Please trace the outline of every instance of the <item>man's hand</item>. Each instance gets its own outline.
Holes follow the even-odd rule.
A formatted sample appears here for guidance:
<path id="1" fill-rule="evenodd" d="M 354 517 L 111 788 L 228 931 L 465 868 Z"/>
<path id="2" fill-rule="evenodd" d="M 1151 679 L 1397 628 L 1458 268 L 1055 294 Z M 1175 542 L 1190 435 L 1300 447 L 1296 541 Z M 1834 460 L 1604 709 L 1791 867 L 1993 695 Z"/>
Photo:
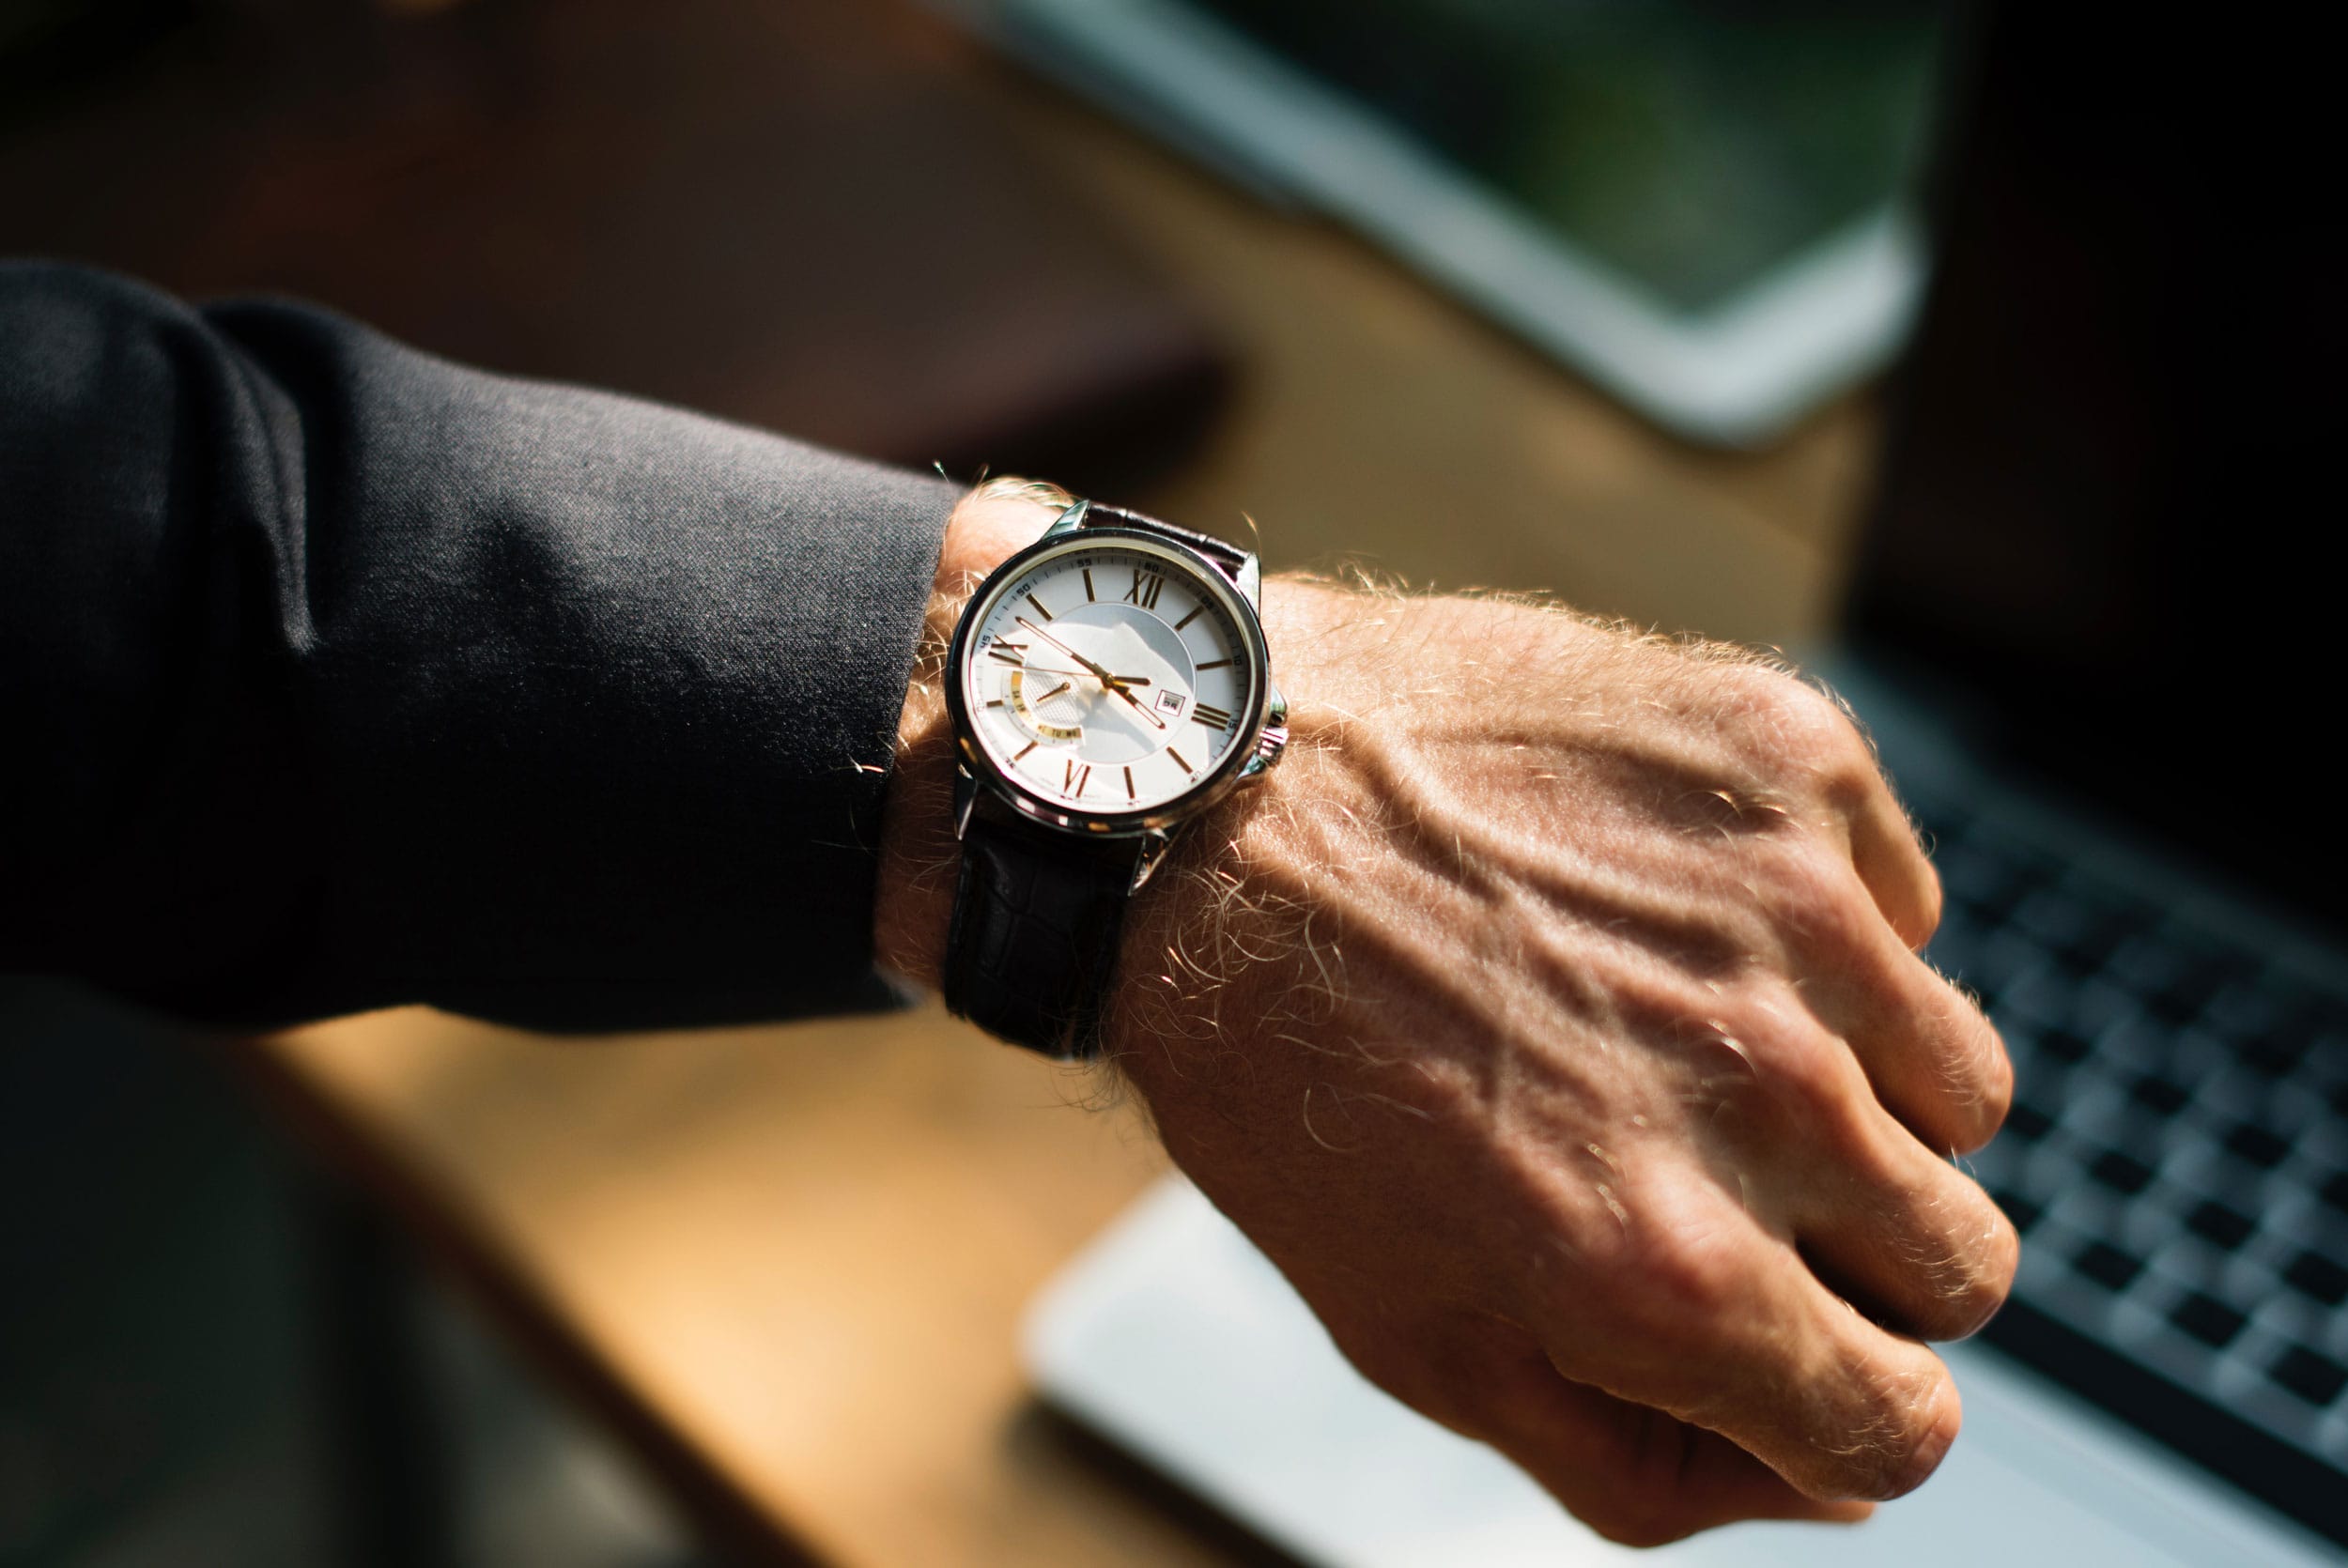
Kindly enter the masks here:
<path id="1" fill-rule="evenodd" d="M 1614 1539 L 1655 1543 L 1740 1517 L 1851 1518 L 1925 1478 L 1957 1432 L 1958 1399 L 1943 1367 L 1916 1339 L 1970 1333 L 2003 1299 L 2016 1256 L 2016 1235 L 1985 1195 L 1942 1157 L 1984 1143 L 2003 1116 L 2011 1071 L 1987 1021 L 1913 954 L 1938 920 L 1939 884 L 1861 738 L 1834 704 L 1797 681 L 1731 653 L 1637 638 L 1556 611 L 1489 600 L 1401 599 L 1278 578 L 1265 585 L 1265 624 L 1293 736 L 1283 766 L 1191 827 L 1131 912 L 1108 1042 L 1181 1166 L 1282 1268 L 1358 1368 L 1409 1405 L 1509 1454 L 1585 1521 Z M 910 702 L 906 772 L 892 793 L 882 904 L 883 953 L 933 976 L 944 920 L 928 805 L 943 786 Z"/>

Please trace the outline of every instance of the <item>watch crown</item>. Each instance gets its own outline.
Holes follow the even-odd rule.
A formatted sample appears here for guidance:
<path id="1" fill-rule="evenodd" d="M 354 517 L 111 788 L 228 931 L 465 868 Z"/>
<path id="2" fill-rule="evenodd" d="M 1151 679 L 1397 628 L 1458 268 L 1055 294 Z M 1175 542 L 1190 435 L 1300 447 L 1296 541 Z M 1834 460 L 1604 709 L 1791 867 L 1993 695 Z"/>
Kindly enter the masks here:
<path id="1" fill-rule="evenodd" d="M 1283 697 L 1275 690 L 1272 695 L 1267 706 L 1266 723 L 1259 734 L 1254 753 L 1241 772 L 1243 779 L 1260 776 L 1278 761 L 1289 741 L 1288 706 Z"/>

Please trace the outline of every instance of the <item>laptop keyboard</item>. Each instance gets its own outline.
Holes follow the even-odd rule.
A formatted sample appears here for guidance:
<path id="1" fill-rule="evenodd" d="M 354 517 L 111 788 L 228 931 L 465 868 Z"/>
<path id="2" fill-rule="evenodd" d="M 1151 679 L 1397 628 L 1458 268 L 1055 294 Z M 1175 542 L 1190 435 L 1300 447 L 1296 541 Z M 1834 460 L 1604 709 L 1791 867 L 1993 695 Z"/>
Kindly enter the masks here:
<path id="1" fill-rule="evenodd" d="M 2025 1239 L 2014 1297 L 1985 1338 L 2332 1538 L 2348 1544 L 2348 996 L 2280 969 L 2258 949 L 2091 872 L 2005 823 L 1923 795 L 1917 801 L 1947 893 L 1946 915 L 1928 956 L 1980 997 L 2016 1057 L 2017 1099 L 1999 1138 L 1965 1162 L 2007 1211 Z"/>

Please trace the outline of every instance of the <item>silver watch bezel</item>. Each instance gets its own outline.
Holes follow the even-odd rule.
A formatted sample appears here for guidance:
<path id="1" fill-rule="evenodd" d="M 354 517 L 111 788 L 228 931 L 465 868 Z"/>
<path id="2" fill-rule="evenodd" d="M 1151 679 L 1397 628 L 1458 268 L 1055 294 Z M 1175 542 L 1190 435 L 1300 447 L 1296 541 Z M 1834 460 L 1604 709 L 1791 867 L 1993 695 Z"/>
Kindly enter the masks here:
<path id="1" fill-rule="evenodd" d="M 1103 838 L 1165 833 L 1213 807 L 1253 772 L 1261 772 L 1259 755 L 1274 700 L 1268 649 L 1256 605 L 1230 574 L 1182 541 L 1140 527 L 1114 524 L 1056 529 L 1006 560 L 986 577 L 964 607 L 950 643 L 945 668 L 946 697 L 963 780 L 1027 819 L 1074 837 Z M 1247 645 L 1251 679 L 1244 701 L 1248 723 L 1213 770 L 1182 793 L 1154 807 L 1139 811 L 1097 813 L 1076 810 L 1035 793 L 1000 767 L 979 742 L 966 701 L 965 678 L 970 638 L 995 605 L 1034 566 L 1054 557 L 1108 547 L 1135 548 L 1162 557 L 1201 582 L 1221 600 Z M 970 798 L 957 802 L 957 830 L 966 820 Z"/>

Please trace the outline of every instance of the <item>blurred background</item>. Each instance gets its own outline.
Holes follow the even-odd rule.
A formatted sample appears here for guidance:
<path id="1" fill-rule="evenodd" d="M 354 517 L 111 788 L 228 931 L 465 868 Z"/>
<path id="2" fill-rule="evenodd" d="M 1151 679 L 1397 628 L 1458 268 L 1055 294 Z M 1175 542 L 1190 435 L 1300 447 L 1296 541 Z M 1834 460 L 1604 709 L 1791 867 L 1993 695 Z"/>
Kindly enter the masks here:
<path id="1" fill-rule="evenodd" d="M 1782 646 L 1812 646 L 1836 626 L 1883 440 L 1878 373 L 1907 343 L 1924 289 L 1932 172 L 1971 58 L 1970 16 L 1928 0 L 1521 4 L 1390 0 L 1096 7 L 1033 0 L 0 0 L 0 252 L 91 261 L 194 298 L 271 291 L 318 300 L 428 349 L 500 371 L 606 385 L 961 478 L 1025 471 L 1257 544 L 1273 569 L 1352 559 L 1423 585 L 1543 590 L 1645 623 Z M 1012 1355 L 1018 1310 L 1038 1284 L 1161 1167 L 1132 1118 L 1069 1111 L 1085 1087 L 981 1044 L 932 1011 L 900 1021 L 564 1046 L 415 1012 L 249 1041 L 204 1040 L 32 981 L 8 981 L 0 1007 L 0 1565 L 1276 1560 L 1274 1551 L 1035 1407 Z"/>

